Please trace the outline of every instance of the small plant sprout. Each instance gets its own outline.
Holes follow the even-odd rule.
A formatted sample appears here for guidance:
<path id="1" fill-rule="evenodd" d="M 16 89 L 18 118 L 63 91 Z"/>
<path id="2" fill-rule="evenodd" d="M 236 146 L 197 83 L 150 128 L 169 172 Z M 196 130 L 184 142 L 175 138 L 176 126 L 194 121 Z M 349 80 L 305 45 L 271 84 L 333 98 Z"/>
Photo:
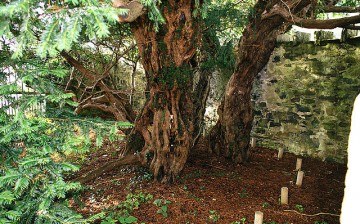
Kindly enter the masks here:
<path id="1" fill-rule="evenodd" d="M 329 224 L 325 221 L 315 221 L 314 224 Z"/>
<path id="2" fill-rule="evenodd" d="M 268 202 L 264 202 L 262 205 L 263 208 L 265 208 L 269 207 L 269 203 Z"/>
<path id="3" fill-rule="evenodd" d="M 243 217 L 241 219 L 240 218 L 241 224 L 245 224 L 246 220 L 246 219 L 247 218 Z"/>
<path id="4" fill-rule="evenodd" d="M 243 189 L 242 191 L 238 193 L 242 199 L 243 198 L 244 198 L 248 196 L 248 193 L 246 193 L 246 189 Z"/>
<path id="5" fill-rule="evenodd" d="M 211 222 L 215 222 L 219 221 L 220 217 L 220 214 L 215 210 L 209 210 L 209 219 Z"/>
<path id="6" fill-rule="evenodd" d="M 168 204 L 172 204 L 171 203 L 169 200 L 163 199 L 165 200 L 161 199 L 158 199 L 154 200 L 153 204 L 157 206 L 158 207 L 160 208 L 157 211 L 158 214 L 162 214 L 164 217 L 168 217 L 167 210 L 168 212 Z"/>
<path id="7" fill-rule="evenodd" d="M 295 206 L 296 210 L 300 211 L 298 212 L 303 212 L 304 211 L 304 207 L 300 204 L 296 204 Z"/>

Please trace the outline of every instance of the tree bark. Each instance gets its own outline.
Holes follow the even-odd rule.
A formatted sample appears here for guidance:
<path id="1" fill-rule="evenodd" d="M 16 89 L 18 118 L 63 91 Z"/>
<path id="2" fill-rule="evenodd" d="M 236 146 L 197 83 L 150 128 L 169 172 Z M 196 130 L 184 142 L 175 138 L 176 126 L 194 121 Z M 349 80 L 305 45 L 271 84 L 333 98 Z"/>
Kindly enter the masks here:
<path id="1" fill-rule="evenodd" d="M 173 182 L 182 170 L 187 160 L 188 156 L 193 140 L 193 111 L 192 92 L 193 72 L 189 62 L 195 53 L 198 39 L 196 26 L 197 22 L 192 13 L 195 7 L 194 1 L 180 1 L 170 0 L 161 4 L 162 14 L 165 19 L 165 24 L 161 25 L 158 32 L 155 32 L 147 16 L 142 16 L 135 21 L 131 26 L 137 43 L 143 66 L 146 72 L 147 81 L 150 93 L 149 98 L 135 124 L 136 133 L 140 133 L 144 142 L 142 149 L 140 153 L 145 162 L 149 165 L 151 171 L 156 179 L 162 182 Z"/>
<path id="2" fill-rule="evenodd" d="M 250 22 L 246 27 L 238 46 L 237 58 L 236 62 L 235 69 L 226 86 L 224 97 L 218 110 L 219 120 L 217 124 L 210 133 L 211 137 L 210 145 L 213 151 L 220 153 L 226 157 L 237 163 L 241 163 L 247 161 L 248 157 L 248 151 L 250 139 L 250 134 L 252 126 L 253 116 L 251 101 L 251 92 L 254 78 L 265 66 L 276 44 L 276 37 L 287 29 L 288 25 L 284 23 L 284 19 L 279 16 L 275 16 L 270 19 L 261 19 L 261 15 L 266 11 L 266 5 L 260 0 L 255 6 L 254 16 L 250 18 Z"/>
<path id="3" fill-rule="evenodd" d="M 200 137 L 204 127 L 204 117 L 206 109 L 206 104 L 210 91 L 210 79 L 212 74 L 214 70 L 213 61 L 214 63 L 214 55 L 216 55 L 218 48 L 218 40 L 214 38 L 214 34 L 207 30 L 203 33 L 201 41 L 202 41 L 199 49 L 200 53 L 194 61 L 199 68 L 198 75 L 199 77 L 197 82 L 194 86 L 193 100 L 194 106 L 194 128 L 193 137 L 194 139 L 193 146 L 196 144 Z"/>
<path id="4" fill-rule="evenodd" d="M 217 124 L 210 133 L 210 147 L 216 152 L 222 153 L 226 157 L 237 163 L 247 162 L 248 156 L 248 151 L 253 118 L 253 112 L 251 102 L 251 92 L 254 78 L 265 66 L 268 61 L 271 54 L 275 47 L 276 41 L 276 37 L 280 34 L 285 32 L 291 25 L 289 21 L 282 15 L 279 12 L 289 11 L 290 15 L 298 17 L 304 17 L 310 8 L 311 4 L 311 0 L 305 0 L 297 1 L 291 0 L 286 2 L 277 0 L 271 1 L 263 1 L 259 0 L 256 4 L 250 17 L 249 22 L 244 31 L 241 39 L 239 43 L 235 68 L 233 73 L 228 82 L 226 87 L 224 97 L 218 110 L 219 120 Z"/>

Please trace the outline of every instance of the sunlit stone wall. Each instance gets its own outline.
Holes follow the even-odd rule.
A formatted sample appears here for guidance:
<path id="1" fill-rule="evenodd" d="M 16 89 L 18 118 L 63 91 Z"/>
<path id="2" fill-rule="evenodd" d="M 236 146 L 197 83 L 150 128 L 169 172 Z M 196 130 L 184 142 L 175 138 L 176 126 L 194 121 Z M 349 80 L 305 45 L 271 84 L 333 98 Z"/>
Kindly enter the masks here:
<path id="1" fill-rule="evenodd" d="M 254 84 L 253 96 L 255 113 L 254 126 L 252 135 L 258 137 L 259 145 L 274 148 L 284 147 L 288 150 L 298 154 L 306 154 L 328 160 L 345 161 L 352 107 L 355 97 L 360 91 L 360 39 L 349 40 L 346 44 L 336 40 L 330 41 L 301 43 L 297 42 L 280 43 L 272 55 L 267 67 L 258 76 Z"/>

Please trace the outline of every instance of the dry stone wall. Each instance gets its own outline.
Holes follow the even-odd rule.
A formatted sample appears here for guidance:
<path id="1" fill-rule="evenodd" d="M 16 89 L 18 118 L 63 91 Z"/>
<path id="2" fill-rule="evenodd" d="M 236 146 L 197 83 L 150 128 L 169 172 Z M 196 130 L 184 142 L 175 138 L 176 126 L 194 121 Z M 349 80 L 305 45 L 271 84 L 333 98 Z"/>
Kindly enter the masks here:
<path id="1" fill-rule="evenodd" d="M 301 43 L 297 42 L 280 43 L 273 53 L 267 66 L 258 76 L 254 84 L 253 94 L 255 114 L 254 124 L 252 135 L 257 137 L 260 145 L 273 148 L 283 147 L 292 152 L 299 154 L 305 154 L 323 159 L 334 160 L 343 162 L 346 156 L 352 106 L 356 96 L 360 91 L 360 40 L 356 38 L 342 44 L 337 40 L 330 41 Z"/>

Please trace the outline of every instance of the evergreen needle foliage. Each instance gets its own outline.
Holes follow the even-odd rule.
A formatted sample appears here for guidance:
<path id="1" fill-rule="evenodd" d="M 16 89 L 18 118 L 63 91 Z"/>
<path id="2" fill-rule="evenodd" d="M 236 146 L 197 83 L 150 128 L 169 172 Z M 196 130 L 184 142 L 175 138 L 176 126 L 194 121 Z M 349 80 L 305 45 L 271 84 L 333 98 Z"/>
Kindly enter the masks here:
<path id="1" fill-rule="evenodd" d="M 90 223 L 96 219 L 103 217 L 105 213 L 101 213 L 86 219 L 68 208 L 66 201 L 74 192 L 81 190 L 80 184 L 68 181 L 64 178 L 79 170 L 79 166 L 73 164 L 68 161 L 67 155 L 74 153 L 83 153 L 88 151 L 92 145 L 87 133 L 93 130 L 97 136 L 96 145 L 101 146 L 105 132 L 110 140 L 114 140 L 119 137 L 117 133 L 118 128 L 132 127 L 130 123 L 117 123 L 113 121 L 105 121 L 98 119 L 86 119 L 76 116 L 70 112 L 76 104 L 71 100 L 72 94 L 62 92 L 59 87 L 67 73 L 66 69 L 61 66 L 57 60 L 44 60 L 34 57 L 18 60 L 0 60 L 0 100 L 9 104 L 0 108 L 0 223 Z M 10 108 L 16 111 L 15 115 L 8 115 Z M 3 48 L 6 54 L 11 55 Z"/>

